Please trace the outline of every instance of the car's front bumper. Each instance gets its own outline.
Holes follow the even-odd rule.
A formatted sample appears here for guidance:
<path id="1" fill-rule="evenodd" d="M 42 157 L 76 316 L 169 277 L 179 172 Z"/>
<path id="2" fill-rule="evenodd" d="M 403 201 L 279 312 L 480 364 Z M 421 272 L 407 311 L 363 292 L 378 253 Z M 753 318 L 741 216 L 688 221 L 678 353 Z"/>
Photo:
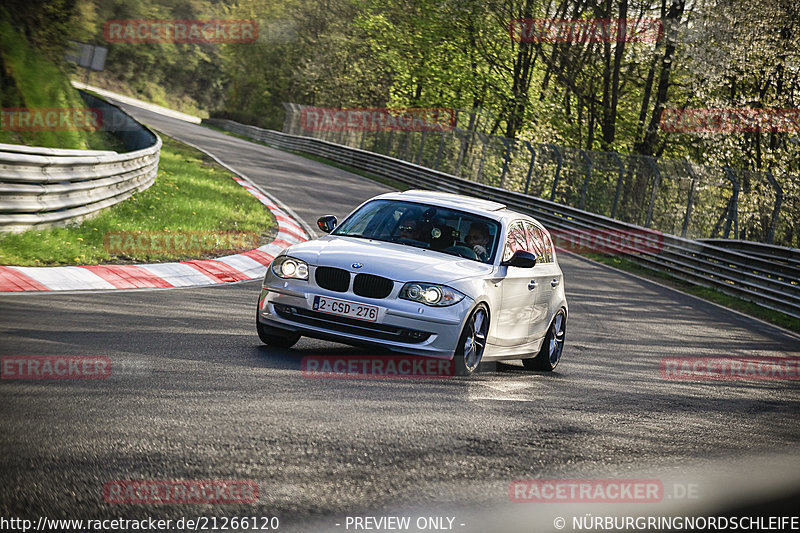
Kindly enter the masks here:
<path id="1" fill-rule="evenodd" d="M 276 283 L 262 286 L 258 306 L 258 321 L 267 326 L 297 332 L 307 336 L 333 340 L 348 344 L 362 344 L 373 345 L 400 352 L 447 359 L 452 358 L 465 321 L 474 302 L 467 297 L 457 304 L 446 307 L 431 307 L 394 297 L 394 293 L 385 299 L 373 299 L 361 297 L 349 292 L 343 293 L 330 291 L 296 281 L 276 280 Z M 379 307 L 377 322 L 371 322 L 313 311 L 313 301 L 316 295 Z"/>

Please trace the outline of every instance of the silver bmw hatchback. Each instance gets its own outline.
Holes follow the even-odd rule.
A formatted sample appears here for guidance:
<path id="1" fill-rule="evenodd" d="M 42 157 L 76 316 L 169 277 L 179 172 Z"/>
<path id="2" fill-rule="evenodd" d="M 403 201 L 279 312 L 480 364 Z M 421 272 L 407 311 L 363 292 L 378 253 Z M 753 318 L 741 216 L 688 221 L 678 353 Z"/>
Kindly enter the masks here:
<path id="1" fill-rule="evenodd" d="M 521 359 L 527 369 L 552 371 L 559 362 L 563 351 L 568 313 L 563 278 L 549 232 L 532 217 L 509 210 L 503 204 L 476 198 L 440 192 L 415 190 L 382 194 L 363 203 L 339 224 L 333 215 L 321 216 L 317 225 L 328 235 L 288 247 L 276 257 L 265 275 L 257 306 L 257 333 L 268 346 L 292 347 L 302 335 L 356 345 L 375 345 L 403 353 L 455 360 L 455 367 L 462 376 L 472 374 L 482 361 Z"/>

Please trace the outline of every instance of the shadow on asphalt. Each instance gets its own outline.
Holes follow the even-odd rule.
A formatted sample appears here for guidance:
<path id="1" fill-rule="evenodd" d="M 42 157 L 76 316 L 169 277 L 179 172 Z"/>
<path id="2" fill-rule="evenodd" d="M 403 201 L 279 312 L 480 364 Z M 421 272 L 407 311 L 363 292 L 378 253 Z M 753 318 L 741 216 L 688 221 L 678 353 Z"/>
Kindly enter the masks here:
<path id="1" fill-rule="evenodd" d="M 387 350 L 358 348 L 346 346 L 332 348 L 328 347 L 320 350 L 306 348 L 300 349 L 285 349 L 262 345 L 253 349 L 254 361 L 259 367 L 286 370 L 296 370 L 298 374 L 302 374 L 302 361 L 304 357 L 315 356 L 333 359 L 352 356 L 361 357 L 395 357 L 404 355 L 399 353 Z M 556 371 L 552 372 L 536 372 L 525 369 L 519 361 L 511 362 L 489 362 L 481 363 L 477 371 L 471 376 L 452 376 L 445 379 L 455 379 L 465 381 L 476 381 L 497 378 L 509 378 L 539 376 L 557 379 L 565 377 Z M 413 376 L 414 381 L 442 381 L 446 378 L 436 377 Z M 362 379 L 378 379 L 397 380 L 396 377 L 371 377 Z M 352 375 L 350 379 L 360 379 Z"/>

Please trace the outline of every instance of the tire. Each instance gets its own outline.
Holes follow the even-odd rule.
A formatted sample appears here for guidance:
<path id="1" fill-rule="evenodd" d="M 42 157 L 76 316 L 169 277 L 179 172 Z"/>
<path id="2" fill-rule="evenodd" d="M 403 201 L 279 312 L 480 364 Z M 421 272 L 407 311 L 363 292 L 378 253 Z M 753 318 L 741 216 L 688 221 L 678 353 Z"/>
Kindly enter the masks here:
<path id="1" fill-rule="evenodd" d="M 458 343 L 454 357 L 456 374 L 462 376 L 468 376 L 473 374 L 480 364 L 485 348 L 489 324 L 489 315 L 488 310 L 485 305 L 480 304 L 473 311 L 467 320 Z"/>
<path id="2" fill-rule="evenodd" d="M 258 336 L 263 343 L 267 345 L 282 348 L 290 348 L 299 341 L 301 334 L 263 325 L 257 317 L 256 322 Z"/>
<path id="3" fill-rule="evenodd" d="M 559 363 L 563 351 L 566 329 L 566 311 L 562 308 L 555 315 L 541 346 L 539 353 L 533 358 L 522 360 L 524 367 L 529 370 L 548 371 L 553 371 Z"/>

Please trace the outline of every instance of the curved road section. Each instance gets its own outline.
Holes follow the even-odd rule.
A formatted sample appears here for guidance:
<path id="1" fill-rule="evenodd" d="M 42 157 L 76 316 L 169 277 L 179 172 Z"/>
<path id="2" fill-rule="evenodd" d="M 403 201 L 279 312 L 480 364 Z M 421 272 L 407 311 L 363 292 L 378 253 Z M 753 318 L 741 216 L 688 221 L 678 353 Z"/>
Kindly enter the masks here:
<path id="1" fill-rule="evenodd" d="M 799 475 L 800 393 L 790 365 L 800 357 L 800 339 L 792 334 L 653 283 L 568 254 L 561 254 L 571 312 L 564 357 L 555 374 L 530 373 L 517 364 L 497 364 L 468 379 L 310 379 L 300 366 L 303 356 L 369 356 L 371 352 L 304 338 L 291 351 L 265 347 L 256 338 L 254 323 L 259 281 L 166 291 L 3 295 L 0 300 L 3 378 L 0 382 L 0 473 L 0 516 L 30 519 L 160 518 L 171 521 L 171 530 L 202 530 L 203 523 L 186 523 L 188 519 L 209 518 L 257 517 L 259 526 L 279 524 L 278 531 L 575 531 L 574 517 L 641 515 L 796 514 Z M 128 107 L 133 116 L 167 134 L 206 149 L 288 206 L 309 225 L 322 213 L 340 216 L 386 187 L 340 170 L 187 123 Z M 761 362 L 782 357 L 784 371 L 709 378 L 690 364 L 724 357 Z M 29 379 L 51 377 L 60 359 L 73 379 Z"/>

